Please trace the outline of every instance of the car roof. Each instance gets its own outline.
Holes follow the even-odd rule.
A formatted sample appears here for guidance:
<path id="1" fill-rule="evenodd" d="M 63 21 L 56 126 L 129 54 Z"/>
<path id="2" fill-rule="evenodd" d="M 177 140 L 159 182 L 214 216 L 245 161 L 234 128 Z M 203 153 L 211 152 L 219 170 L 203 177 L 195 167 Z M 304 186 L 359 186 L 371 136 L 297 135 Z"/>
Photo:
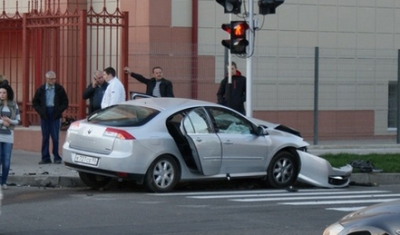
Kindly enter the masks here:
<path id="1" fill-rule="evenodd" d="M 186 107 L 186 108 L 190 107 L 203 106 L 220 106 L 218 104 L 206 101 L 190 99 L 182 98 L 143 98 L 141 99 L 131 100 L 121 103 L 122 104 L 131 104 L 150 107 L 158 110 L 162 110 L 180 108 Z"/>
<path id="2" fill-rule="evenodd" d="M 160 111 L 165 110 L 169 110 L 168 113 L 173 113 L 179 110 L 195 107 L 202 106 L 226 107 L 219 104 L 201 100 L 190 99 L 186 98 L 181 98 L 159 97 L 161 98 L 153 97 L 148 98 L 144 98 L 126 101 L 120 104 L 126 104 L 143 106 L 152 108 Z M 249 117 L 254 123 L 265 125 L 271 128 L 274 128 L 280 124 L 278 124 L 263 120 Z"/>

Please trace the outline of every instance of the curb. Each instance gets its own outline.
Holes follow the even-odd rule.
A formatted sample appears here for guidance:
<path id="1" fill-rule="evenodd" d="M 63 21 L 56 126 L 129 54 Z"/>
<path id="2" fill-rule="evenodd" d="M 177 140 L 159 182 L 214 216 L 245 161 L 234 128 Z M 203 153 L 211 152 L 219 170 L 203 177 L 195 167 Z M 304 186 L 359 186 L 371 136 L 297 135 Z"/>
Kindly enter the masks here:
<path id="1" fill-rule="evenodd" d="M 361 184 L 359 185 L 371 186 L 384 185 L 388 185 L 399 184 L 400 182 L 400 174 L 398 173 L 353 173 L 350 178 L 352 183 L 353 181 L 356 185 Z"/>

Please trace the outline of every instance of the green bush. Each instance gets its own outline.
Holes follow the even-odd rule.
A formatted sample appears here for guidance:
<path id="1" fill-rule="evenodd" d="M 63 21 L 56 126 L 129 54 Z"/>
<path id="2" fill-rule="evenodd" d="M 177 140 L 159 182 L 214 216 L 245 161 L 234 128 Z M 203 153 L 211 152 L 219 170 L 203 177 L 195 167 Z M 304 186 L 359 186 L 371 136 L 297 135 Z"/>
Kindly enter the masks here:
<path id="1" fill-rule="evenodd" d="M 320 156 L 330 162 L 333 167 L 340 167 L 350 163 L 351 161 L 358 160 L 370 161 L 374 166 L 375 168 L 382 169 L 382 173 L 400 173 L 400 154 L 375 154 L 377 153 L 363 155 L 359 154 L 339 153 L 341 154 L 324 154 Z M 357 172 L 358 170 L 354 168 L 353 172 Z"/>

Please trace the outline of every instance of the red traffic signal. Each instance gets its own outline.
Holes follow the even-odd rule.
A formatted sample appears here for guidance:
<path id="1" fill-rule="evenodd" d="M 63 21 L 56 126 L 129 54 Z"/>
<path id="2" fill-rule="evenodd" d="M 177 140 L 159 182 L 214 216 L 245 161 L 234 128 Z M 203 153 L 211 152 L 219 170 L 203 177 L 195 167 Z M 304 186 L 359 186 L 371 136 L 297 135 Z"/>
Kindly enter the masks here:
<path id="1" fill-rule="evenodd" d="M 246 21 L 232 21 L 231 24 L 231 29 L 232 29 L 231 33 L 231 37 L 234 38 L 242 38 L 246 39 L 246 31 L 249 27 Z"/>
<path id="2" fill-rule="evenodd" d="M 231 21 L 231 23 L 229 24 L 224 24 L 222 25 L 222 29 L 226 31 L 230 34 L 230 39 L 228 39 L 222 40 L 222 45 L 226 47 L 230 50 L 232 54 L 246 54 L 246 47 L 247 47 L 249 43 L 246 38 L 247 29 L 249 29 L 249 27 L 246 21 Z"/>

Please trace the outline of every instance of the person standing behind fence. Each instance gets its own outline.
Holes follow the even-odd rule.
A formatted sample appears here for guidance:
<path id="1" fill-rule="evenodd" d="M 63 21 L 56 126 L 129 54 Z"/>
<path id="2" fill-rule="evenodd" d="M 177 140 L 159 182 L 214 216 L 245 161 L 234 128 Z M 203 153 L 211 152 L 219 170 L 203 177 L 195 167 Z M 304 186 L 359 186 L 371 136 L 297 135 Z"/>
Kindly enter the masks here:
<path id="1" fill-rule="evenodd" d="M 122 102 L 126 100 L 126 96 L 125 89 L 122 83 L 116 76 L 116 72 L 114 68 L 110 67 L 104 69 L 103 76 L 108 85 L 103 96 L 103 98 L 101 104 L 101 108 L 105 108 Z"/>
<path id="2" fill-rule="evenodd" d="M 237 66 L 235 62 L 232 62 L 231 71 L 232 69 L 232 84 L 231 95 L 229 103 L 228 102 L 227 92 L 228 86 L 228 75 L 221 81 L 219 89 L 217 93 L 218 103 L 229 107 L 245 115 L 244 103 L 246 100 L 246 77 L 242 76 L 240 71 L 237 70 Z M 228 68 L 229 70 L 229 65 Z"/>
<path id="3" fill-rule="evenodd" d="M 52 163 L 49 152 L 49 147 L 50 135 L 52 140 L 54 163 L 57 164 L 61 164 L 62 160 L 61 156 L 59 154 L 59 137 L 62 114 L 68 107 L 69 103 L 68 97 L 65 90 L 62 85 L 56 83 L 56 74 L 53 70 L 46 73 L 46 83 L 40 86 L 35 93 L 32 101 L 32 105 L 36 112 L 39 114 L 42 134 L 42 146 L 41 151 L 42 159 L 38 164 L 48 164 Z"/>
<path id="4" fill-rule="evenodd" d="M 16 125 L 20 124 L 20 114 L 19 109 L 17 104 L 14 100 L 14 93 L 10 85 L 6 84 L 2 84 L 0 87 L 0 163 L 2 167 L 1 182 L 2 189 L 7 189 L 7 180 L 10 168 L 12 150 L 14 141 L 14 135 L 13 131 Z"/>
<path id="5" fill-rule="evenodd" d="M 103 76 L 103 72 L 101 70 L 97 70 L 94 74 L 93 80 L 92 81 L 85 90 L 82 95 L 82 98 L 86 100 L 89 99 L 89 114 L 99 109 L 101 109 L 101 104 L 103 97 L 103 96 L 108 85 Z"/>
<path id="6" fill-rule="evenodd" d="M 153 77 L 149 79 L 139 74 L 133 72 L 132 73 L 128 66 L 124 68 L 124 72 L 137 80 L 142 83 L 146 84 L 146 94 L 149 95 L 156 97 L 174 97 L 173 91 L 173 87 L 172 82 L 164 78 L 163 77 L 163 72 L 161 67 L 157 66 L 152 69 L 153 75 Z"/>

